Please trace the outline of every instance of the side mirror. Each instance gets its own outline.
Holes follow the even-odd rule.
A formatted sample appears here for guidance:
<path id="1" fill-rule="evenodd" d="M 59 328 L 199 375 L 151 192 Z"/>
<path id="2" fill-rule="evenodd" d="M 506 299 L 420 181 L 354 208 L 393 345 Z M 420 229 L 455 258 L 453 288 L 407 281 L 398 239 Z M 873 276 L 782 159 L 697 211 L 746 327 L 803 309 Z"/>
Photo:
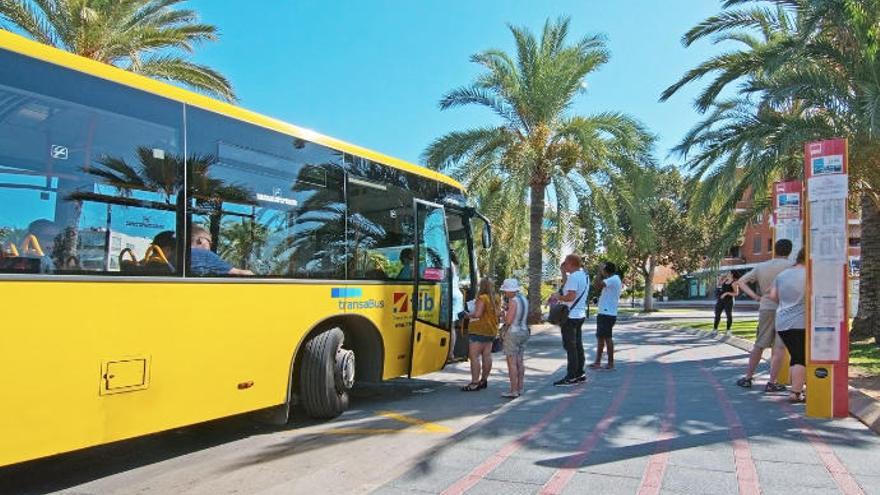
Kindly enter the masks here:
<path id="1" fill-rule="evenodd" d="M 482 244 L 485 249 L 491 248 L 492 244 L 492 237 L 490 224 L 488 222 L 484 222 L 482 233 Z"/>

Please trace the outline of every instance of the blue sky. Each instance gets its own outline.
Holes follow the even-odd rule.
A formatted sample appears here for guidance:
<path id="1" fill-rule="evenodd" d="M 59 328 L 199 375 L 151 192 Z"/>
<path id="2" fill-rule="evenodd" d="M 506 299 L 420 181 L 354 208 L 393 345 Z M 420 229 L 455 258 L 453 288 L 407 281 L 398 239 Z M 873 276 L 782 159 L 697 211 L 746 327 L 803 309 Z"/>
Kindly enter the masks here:
<path id="1" fill-rule="evenodd" d="M 494 123 L 494 117 L 487 111 L 472 109 L 439 110 L 437 103 L 445 91 L 469 83 L 480 69 L 468 60 L 471 54 L 493 47 L 511 51 L 514 43 L 506 24 L 523 25 L 538 33 L 548 17 L 571 16 L 571 41 L 587 34 L 605 34 L 611 54 L 610 62 L 587 78 L 587 91 L 578 98 L 571 112 L 584 115 L 604 111 L 622 111 L 638 119 L 659 137 L 656 155 L 665 163 L 678 164 L 678 157 L 667 157 L 668 150 L 698 119 L 691 102 L 699 87 L 688 88 L 665 103 L 658 103 L 659 93 L 685 72 L 721 48 L 704 42 L 686 49 L 680 43 L 681 35 L 697 22 L 720 11 L 720 2 L 713 0 L 482 0 L 476 1 L 454 0 L 254 0 L 238 2 L 193 0 L 187 4 L 201 13 L 202 20 L 220 27 L 221 41 L 199 47 L 195 58 L 220 70 L 232 80 L 243 107 L 416 163 L 428 142 L 450 131 Z"/>

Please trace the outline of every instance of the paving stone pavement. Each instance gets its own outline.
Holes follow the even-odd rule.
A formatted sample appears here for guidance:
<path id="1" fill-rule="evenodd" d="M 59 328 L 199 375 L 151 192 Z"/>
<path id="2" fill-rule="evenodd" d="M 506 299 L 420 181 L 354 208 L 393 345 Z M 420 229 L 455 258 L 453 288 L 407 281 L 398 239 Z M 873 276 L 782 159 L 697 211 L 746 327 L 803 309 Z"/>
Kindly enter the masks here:
<path id="1" fill-rule="evenodd" d="M 652 328 L 638 322 L 620 323 L 615 331 L 617 371 L 590 371 L 587 384 L 571 387 L 553 387 L 551 378 L 535 385 L 523 396 L 421 456 L 413 468 L 372 493 L 383 494 L 418 493 L 518 494 L 549 493 L 777 494 L 806 493 L 880 494 L 880 438 L 853 418 L 832 421 L 803 418 L 803 405 L 789 405 L 786 394 L 763 394 L 760 377 L 751 391 L 734 385 L 746 365 L 747 354 L 729 345 L 688 333 Z M 583 328 L 589 363 L 595 343 L 592 321 Z"/>

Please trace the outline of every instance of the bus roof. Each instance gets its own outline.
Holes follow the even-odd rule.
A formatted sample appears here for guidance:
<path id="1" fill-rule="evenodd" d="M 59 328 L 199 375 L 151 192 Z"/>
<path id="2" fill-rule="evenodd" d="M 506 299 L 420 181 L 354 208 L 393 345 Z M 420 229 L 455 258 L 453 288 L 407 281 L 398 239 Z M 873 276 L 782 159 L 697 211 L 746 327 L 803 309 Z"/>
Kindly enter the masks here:
<path id="1" fill-rule="evenodd" d="M 312 130 L 300 127 L 227 103 L 179 87 L 43 44 L 13 33 L 0 29 L 0 48 L 108 80 L 180 102 L 214 112 L 355 155 L 399 169 L 445 183 L 459 189 L 463 189 L 462 185 L 452 178 L 433 170 L 362 147 L 320 134 Z"/>

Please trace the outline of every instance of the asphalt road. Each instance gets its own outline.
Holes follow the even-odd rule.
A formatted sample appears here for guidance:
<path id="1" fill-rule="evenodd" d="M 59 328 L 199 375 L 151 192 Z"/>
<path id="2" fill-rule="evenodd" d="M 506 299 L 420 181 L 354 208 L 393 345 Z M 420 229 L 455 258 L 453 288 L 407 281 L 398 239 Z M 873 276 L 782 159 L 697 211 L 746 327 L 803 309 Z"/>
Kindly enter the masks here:
<path id="1" fill-rule="evenodd" d="M 349 412 L 334 421 L 319 423 L 298 420 L 284 428 L 263 426 L 247 417 L 232 418 L 16 466 L 0 470 L 0 493 L 140 494 L 313 493 L 781 493 L 880 493 L 880 438 L 853 419 L 825 421 L 803 419 L 803 406 L 790 406 L 782 396 L 741 389 L 732 384 L 746 363 L 742 350 L 686 333 L 651 329 L 637 320 L 619 323 L 616 333 L 618 370 L 592 372 L 586 385 L 563 388 L 551 386 L 564 361 L 558 335 L 551 329 L 535 334 L 529 343 L 526 395 L 511 402 L 499 397 L 506 388 L 503 364 L 499 362 L 488 390 L 462 394 L 457 387 L 467 381 L 466 362 L 419 380 L 399 380 L 362 392 Z M 590 351 L 594 345 L 592 321 L 585 328 L 585 344 Z"/>

